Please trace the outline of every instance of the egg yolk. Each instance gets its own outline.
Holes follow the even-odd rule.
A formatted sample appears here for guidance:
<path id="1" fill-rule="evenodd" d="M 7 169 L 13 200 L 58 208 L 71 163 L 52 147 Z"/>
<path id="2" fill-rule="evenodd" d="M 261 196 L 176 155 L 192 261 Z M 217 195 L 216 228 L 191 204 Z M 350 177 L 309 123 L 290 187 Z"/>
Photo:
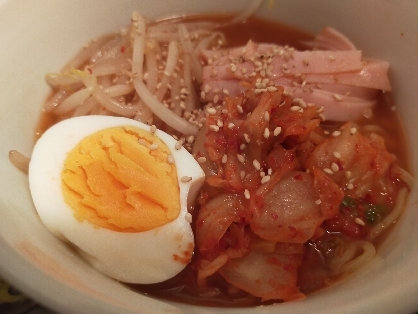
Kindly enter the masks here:
<path id="1" fill-rule="evenodd" d="M 74 211 L 75 217 L 81 221 L 86 220 L 97 226 L 121 232 L 137 232 L 150 230 L 168 223 L 178 217 L 180 210 L 180 200 L 176 166 L 169 162 L 170 151 L 165 143 L 156 136 L 149 132 L 135 127 L 124 126 L 101 130 L 84 138 L 68 155 L 61 174 L 63 195 L 66 202 Z"/>

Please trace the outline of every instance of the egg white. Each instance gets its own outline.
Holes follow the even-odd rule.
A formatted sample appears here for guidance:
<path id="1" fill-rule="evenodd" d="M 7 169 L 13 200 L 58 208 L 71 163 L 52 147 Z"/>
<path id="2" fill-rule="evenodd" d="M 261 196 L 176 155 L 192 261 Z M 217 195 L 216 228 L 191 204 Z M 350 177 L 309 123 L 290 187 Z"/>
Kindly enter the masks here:
<path id="1" fill-rule="evenodd" d="M 85 137 L 100 130 L 112 127 L 129 125 L 149 131 L 150 126 L 128 118 L 103 116 L 85 116 L 68 119 L 54 125 L 45 132 L 35 145 L 29 167 L 29 183 L 33 201 L 36 209 L 42 221 L 51 232 L 62 240 L 72 243 L 83 257 L 97 269 L 108 276 L 124 282 L 145 284 L 161 282 L 173 277 L 181 271 L 187 264 L 174 256 L 184 256 L 184 252 L 194 247 L 194 239 L 192 229 L 190 224 L 191 216 L 187 208 L 193 203 L 204 180 L 204 172 L 196 161 L 186 149 L 175 150 L 176 140 L 159 129 L 154 134 L 165 142 L 170 150 L 176 165 L 180 191 L 180 200 L 181 206 L 179 216 L 172 222 L 145 232 L 129 233 L 118 232 L 96 226 L 86 221 L 81 222 L 75 219 L 72 208 L 64 200 L 61 185 L 61 172 L 68 153 Z M 190 176 L 192 180 L 186 183 L 181 181 L 182 176 Z"/>

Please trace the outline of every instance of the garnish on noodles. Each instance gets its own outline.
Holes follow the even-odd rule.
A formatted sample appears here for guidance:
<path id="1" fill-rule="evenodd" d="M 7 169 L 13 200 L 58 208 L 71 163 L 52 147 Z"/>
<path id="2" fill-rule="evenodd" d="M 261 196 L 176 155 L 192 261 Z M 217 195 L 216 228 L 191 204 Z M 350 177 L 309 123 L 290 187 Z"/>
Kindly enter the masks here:
<path id="1" fill-rule="evenodd" d="M 198 162 L 205 173 L 205 180 L 195 204 L 189 204 L 186 220 L 192 222 L 195 244 L 193 258 L 188 251 L 185 269 L 175 277 L 155 285 L 131 286 L 143 292 L 184 302 L 204 304 L 254 305 L 269 302 L 298 300 L 367 264 L 376 254 L 375 240 L 397 220 L 405 204 L 413 180 L 393 147 L 401 132 L 388 132 L 387 125 L 393 125 L 396 118 L 382 95 L 391 90 L 387 62 L 364 57 L 362 53 L 350 40 L 333 28 L 327 27 L 315 37 L 297 33 L 301 41 L 296 48 L 273 42 L 281 28 L 247 16 L 248 12 L 243 15 L 245 23 L 239 18 L 229 23 L 213 17 L 179 18 L 172 20 L 148 21 L 135 12 L 130 27 L 93 41 L 59 73 L 47 74 L 47 80 L 55 91 L 43 107 L 48 123 L 39 126 L 39 133 L 58 121 L 81 115 L 105 115 L 122 116 L 151 125 L 151 132 L 161 129 L 176 138 L 175 150 L 185 147 Z M 25 157 L 13 151 L 10 158 L 23 170 L 27 169 Z M 270 27 L 272 44 L 257 40 L 257 34 Z M 237 28 L 260 29 L 252 36 L 243 31 L 237 37 Z M 193 178 L 186 176 L 181 178 L 180 186 Z M 241 37 L 238 45 L 227 44 Z"/>

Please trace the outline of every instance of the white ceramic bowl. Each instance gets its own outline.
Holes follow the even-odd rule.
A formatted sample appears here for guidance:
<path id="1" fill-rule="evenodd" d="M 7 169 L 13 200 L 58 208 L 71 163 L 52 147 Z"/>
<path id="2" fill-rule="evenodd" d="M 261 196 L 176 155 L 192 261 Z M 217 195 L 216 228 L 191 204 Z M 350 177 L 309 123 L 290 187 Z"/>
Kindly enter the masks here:
<path id="1" fill-rule="evenodd" d="M 345 281 L 313 295 L 301 302 L 242 309 L 224 309 L 195 307 L 152 299 L 133 292 L 96 272 L 75 254 L 48 232 L 41 223 L 32 204 L 26 176 L 14 168 L 8 160 L 8 151 L 15 148 L 27 155 L 31 153 L 34 129 L 40 113 L 40 108 L 49 90 L 44 78 L 45 73 L 58 70 L 90 39 L 118 29 L 128 23 L 132 10 L 139 10 L 146 16 L 153 17 L 175 13 L 230 12 L 243 10 L 251 1 L 198 0 L 70 0 L 0 0 L 0 176 L 1 180 L 0 199 L 0 274 L 24 292 L 55 311 L 66 313 L 264 313 L 410 313 L 418 310 L 418 275 L 416 268 L 418 261 L 418 234 L 417 187 L 413 189 L 406 212 L 385 243 L 379 248 L 377 256 L 369 265 Z M 257 14 L 266 18 L 281 21 L 315 33 L 327 25 L 334 26 L 354 41 L 367 55 L 388 60 L 391 64 L 390 72 L 398 111 L 403 121 L 410 150 L 410 169 L 414 174 L 418 174 L 418 139 L 415 135 L 418 118 L 418 0 L 357 0 L 345 1 L 323 0 L 272 0 L 265 3 Z"/>

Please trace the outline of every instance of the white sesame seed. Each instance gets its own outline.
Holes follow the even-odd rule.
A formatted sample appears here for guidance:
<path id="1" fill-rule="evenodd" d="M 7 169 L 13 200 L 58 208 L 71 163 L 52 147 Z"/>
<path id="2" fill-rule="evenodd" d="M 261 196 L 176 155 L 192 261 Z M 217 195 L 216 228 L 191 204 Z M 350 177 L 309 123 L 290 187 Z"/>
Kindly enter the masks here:
<path id="1" fill-rule="evenodd" d="M 244 163 L 245 159 L 243 155 L 237 154 L 237 158 L 239 162 L 240 161 L 242 163 Z"/>
<path id="2" fill-rule="evenodd" d="M 245 171 L 240 171 L 240 177 L 242 181 L 245 177 Z"/>
<path id="3" fill-rule="evenodd" d="M 263 177 L 262 176 L 261 183 L 262 184 L 264 184 L 270 181 L 270 177 L 271 176 L 267 175 Z"/>
<path id="4" fill-rule="evenodd" d="M 156 132 L 157 128 L 155 125 L 152 125 L 150 128 L 150 132 L 154 134 Z"/>
<path id="5" fill-rule="evenodd" d="M 150 145 L 149 148 L 151 151 L 158 149 L 158 144 L 154 143 Z"/>
<path id="6" fill-rule="evenodd" d="M 319 199 L 317 200 L 315 200 L 315 204 L 318 205 L 322 204 L 321 203 L 321 200 Z"/>
<path id="7" fill-rule="evenodd" d="M 223 88 L 223 92 L 225 95 L 229 95 L 230 94 L 228 90 L 224 89 Z"/>
<path id="8" fill-rule="evenodd" d="M 278 91 L 276 90 L 278 89 L 274 86 L 268 86 L 267 89 L 267 91 L 272 92 Z"/>
<path id="9" fill-rule="evenodd" d="M 253 161 L 253 165 L 256 170 L 260 170 L 261 166 L 259 161 L 255 159 Z"/>
<path id="10" fill-rule="evenodd" d="M 326 174 L 333 175 L 333 171 L 329 168 L 323 168 L 323 170 Z"/>
<path id="11" fill-rule="evenodd" d="M 240 150 L 244 150 L 246 147 L 246 143 L 245 145 L 244 143 L 240 145 Z"/>
<path id="12" fill-rule="evenodd" d="M 324 110 L 324 106 L 322 106 L 315 111 L 318 113 L 322 113 Z"/>
<path id="13" fill-rule="evenodd" d="M 231 68 L 230 66 L 232 72 L 235 72 L 237 68 L 235 64 L 231 64 Z"/>
<path id="14" fill-rule="evenodd" d="M 201 164 L 206 162 L 206 157 L 198 157 L 197 161 L 199 161 L 197 162 Z"/>
<path id="15" fill-rule="evenodd" d="M 219 119 L 217 121 L 217 125 L 219 128 L 223 127 L 223 121 Z"/>
<path id="16" fill-rule="evenodd" d="M 332 136 L 337 137 L 341 135 L 341 131 L 334 131 L 333 133 L 332 131 Z"/>
<path id="17" fill-rule="evenodd" d="M 269 176 L 273 175 L 272 174 L 272 168 L 269 168 L 267 173 L 268 173 Z"/>
<path id="18" fill-rule="evenodd" d="M 176 142 L 175 147 L 176 150 L 180 150 L 183 144 L 184 143 L 180 140 Z"/>
<path id="19" fill-rule="evenodd" d="M 270 130 L 267 128 L 265 128 L 264 133 L 265 134 L 263 134 L 266 139 L 268 139 L 270 135 Z"/>
<path id="20" fill-rule="evenodd" d="M 353 184 L 349 183 L 347 186 L 348 191 L 349 190 L 352 190 L 354 188 Z"/>
<path id="21" fill-rule="evenodd" d="M 260 173 L 260 177 L 264 177 L 266 175 L 264 171 L 260 171 L 259 175 Z"/>
<path id="22" fill-rule="evenodd" d="M 180 91 L 181 94 L 189 95 L 190 94 L 188 90 L 186 88 L 182 88 Z"/>
<path id="23" fill-rule="evenodd" d="M 221 163 L 222 162 L 224 165 L 227 161 L 227 156 L 225 153 L 222 157 Z"/>
<path id="24" fill-rule="evenodd" d="M 346 171 L 345 173 L 345 177 L 348 178 L 352 177 L 351 176 L 351 171 Z"/>
<path id="25" fill-rule="evenodd" d="M 290 106 L 290 111 L 295 112 L 299 111 L 300 109 L 301 111 L 301 107 L 299 106 L 292 106 L 291 108 Z"/>
<path id="26" fill-rule="evenodd" d="M 281 127 L 276 127 L 273 134 L 275 135 L 273 136 L 278 136 L 281 132 L 282 131 Z"/>
<path id="27" fill-rule="evenodd" d="M 210 89 L 210 86 L 206 84 L 204 87 L 204 90 L 203 90 L 206 94 L 209 93 Z"/>
<path id="28" fill-rule="evenodd" d="M 237 111 L 242 114 L 243 113 L 243 109 L 241 105 L 237 105 Z"/>
<path id="29" fill-rule="evenodd" d="M 213 98 L 213 103 L 216 104 L 219 100 L 219 95 L 215 95 Z"/>
<path id="30" fill-rule="evenodd" d="M 335 163 L 333 162 L 331 165 L 331 169 L 334 173 L 335 172 L 339 171 L 339 166 Z"/>
<path id="31" fill-rule="evenodd" d="M 191 136 L 188 137 L 187 141 L 190 145 L 191 144 L 194 142 L 195 138 L 192 134 Z"/>
<path id="32" fill-rule="evenodd" d="M 212 131 L 217 132 L 219 131 L 219 127 L 216 125 L 209 125 L 209 127 Z"/>
<path id="33" fill-rule="evenodd" d="M 181 178 L 181 182 L 186 183 L 191 181 L 192 179 L 192 177 L 188 176 L 184 176 Z"/>
<path id="34" fill-rule="evenodd" d="M 192 215 L 191 214 L 187 212 L 185 215 L 185 218 L 188 223 L 192 223 Z"/>
<path id="35" fill-rule="evenodd" d="M 244 197 L 247 199 L 250 199 L 250 191 L 249 193 L 248 189 L 245 189 L 244 193 Z"/>
<path id="36" fill-rule="evenodd" d="M 212 107 L 209 107 L 206 109 L 207 113 L 212 115 L 216 114 L 216 109 Z"/>
<path id="37" fill-rule="evenodd" d="M 201 99 L 205 100 L 206 96 L 206 93 L 203 91 L 201 91 L 200 95 Z"/>
<path id="38" fill-rule="evenodd" d="M 236 126 L 235 125 L 234 123 L 228 123 L 228 129 L 232 129 Z"/>
<path id="39" fill-rule="evenodd" d="M 326 121 L 326 118 L 324 114 L 322 113 L 320 113 L 319 116 L 321 120 L 322 121 Z"/>
<path id="40" fill-rule="evenodd" d="M 333 155 L 334 157 L 338 159 L 342 157 L 341 156 L 339 152 L 335 151 L 334 150 Z"/>
<path id="41" fill-rule="evenodd" d="M 270 119 L 270 113 L 267 111 L 265 111 L 264 114 L 264 119 L 265 121 L 269 121 Z"/>
<path id="42" fill-rule="evenodd" d="M 244 138 L 247 143 L 250 143 L 250 138 L 248 134 L 246 133 L 244 133 Z"/>
<path id="43" fill-rule="evenodd" d="M 354 220 L 356 224 L 358 224 L 362 226 L 365 226 L 365 222 L 361 219 L 357 217 L 354 219 Z"/>
<path id="44" fill-rule="evenodd" d="M 338 101 L 342 101 L 342 96 L 338 94 L 333 94 L 333 97 Z"/>
<path id="45" fill-rule="evenodd" d="M 351 127 L 353 128 L 350 128 L 350 132 L 353 136 L 357 131 L 358 130 L 354 127 Z"/>

